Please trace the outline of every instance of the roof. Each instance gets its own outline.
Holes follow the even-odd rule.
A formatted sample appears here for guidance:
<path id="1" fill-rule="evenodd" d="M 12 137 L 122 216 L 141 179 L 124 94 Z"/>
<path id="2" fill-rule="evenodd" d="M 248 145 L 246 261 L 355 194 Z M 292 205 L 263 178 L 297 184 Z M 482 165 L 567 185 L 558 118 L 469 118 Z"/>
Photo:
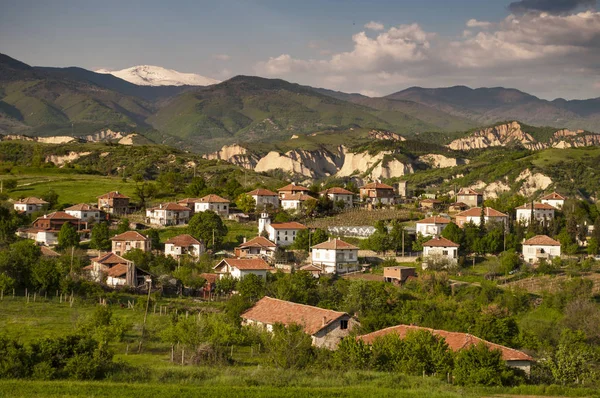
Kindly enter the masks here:
<path id="1" fill-rule="evenodd" d="M 365 185 L 360 188 L 361 189 L 376 189 L 393 190 L 394 188 L 386 184 L 384 184 L 380 182 L 374 182 Z"/>
<path id="2" fill-rule="evenodd" d="M 339 187 L 331 187 L 333 188 L 329 188 L 320 192 L 320 194 L 337 194 L 350 195 L 354 195 L 354 193 L 346 189 Z"/>
<path id="3" fill-rule="evenodd" d="M 73 206 L 72 206 L 65 209 L 65 210 L 74 211 L 99 211 L 99 209 L 93 206 L 86 204 L 78 204 Z"/>
<path id="4" fill-rule="evenodd" d="M 449 205 L 451 207 L 468 207 L 468 205 L 462 202 L 456 202 Z"/>
<path id="5" fill-rule="evenodd" d="M 544 203 L 535 203 L 534 202 L 533 207 L 536 210 L 557 210 L 556 208 L 548 204 Z M 527 209 L 531 210 L 532 209 L 532 203 L 528 203 L 523 205 L 516 208 L 517 209 L 523 209 L 527 210 Z"/>
<path id="6" fill-rule="evenodd" d="M 290 229 L 288 230 L 295 229 L 307 229 L 307 227 L 300 223 L 296 222 L 284 222 L 280 223 L 273 223 L 269 225 L 274 229 L 278 230 L 279 229 Z"/>
<path id="7" fill-rule="evenodd" d="M 213 194 L 210 194 L 200 198 L 199 202 L 208 203 L 230 203 L 230 201 L 217 195 Z"/>
<path id="8" fill-rule="evenodd" d="M 254 196 L 277 196 L 277 193 L 271 191 L 267 189 L 259 188 L 247 193 L 247 195 Z"/>
<path id="9" fill-rule="evenodd" d="M 421 330 L 428 331 L 438 337 L 444 338 L 450 349 L 456 352 L 482 342 L 490 349 L 494 349 L 501 350 L 503 361 L 533 361 L 533 358 L 521 351 L 486 341 L 470 334 L 457 332 L 451 332 L 410 325 L 398 325 L 357 337 L 369 344 L 379 337 L 394 333 L 398 335 L 402 338 L 405 338 L 408 332 Z"/>
<path id="10" fill-rule="evenodd" d="M 451 241 L 448 239 L 441 237 L 437 238 L 433 238 L 428 241 L 423 243 L 423 247 L 460 247 L 460 245 Z"/>
<path id="11" fill-rule="evenodd" d="M 79 220 L 78 218 L 71 215 L 65 212 L 61 211 L 57 211 L 37 218 L 34 222 L 41 219 L 63 220 Z"/>
<path id="12" fill-rule="evenodd" d="M 265 261 L 259 258 L 245 259 L 239 259 L 224 259 L 215 266 L 214 269 L 222 267 L 222 263 L 227 263 L 229 266 L 234 267 L 240 270 L 270 270 L 272 267 L 268 265 Z"/>
<path id="13" fill-rule="evenodd" d="M 95 258 L 91 259 L 92 262 L 95 262 L 100 264 L 110 266 L 108 265 L 121 264 L 127 264 L 128 262 L 129 261 L 111 252 L 105 254 Z"/>
<path id="14" fill-rule="evenodd" d="M 146 209 L 151 211 L 158 210 L 180 211 L 189 211 L 191 210 L 187 207 L 176 203 L 169 202 L 171 203 L 162 204 L 148 209 Z"/>
<path id="15" fill-rule="evenodd" d="M 209 273 L 202 273 L 201 272 L 200 277 L 204 278 L 207 283 L 215 284 L 219 277 L 219 274 Z"/>
<path id="16" fill-rule="evenodd" d="M 456 217 L 462 217 L 460 216 L 471 217 L 479 217 L 481 214 L 481 207 L 475 207 L 457 214 Z M 485 207 L 484 214 L 485 217 L 507 217 L 509 216 L 494 209 L 489 207 Z"/>
<path id="17" fill-rule="evenodd" d="M 100 199 L 112 199 L 117 198 L 128 199 L 130 198 L 126 196 L 117 191 L 114 191 L 107 193 L 98 197 Z"/>
<path id="18" fill-rule="evenodd" d="M 464 195 L 471 196 L 469 195 L 483 196 L 483 194 L 477 191 L 470 188 L 461 188 L 458 193 L 457 195 Z"/>
<path id="19" fill-rule="evenodd" d="M 149 239 L 148 238 L 135 231 L 128 231 L 121 234 L 115 236 L 111 238 L 111 240 L 116 241 L 146 241 Z"/>
<path id="20" fill-rule="evenodd" d="M 278 189 L 278 192 L 283 191 L 309 191 L 309 189 L 305 187 L 300 185 L 296 185 L 294 182 L 283 187 Z"/>
<path id="21" fill-rule="evenodd" d="M 441 201 L 436 199 L 432 199 L 428 198 L 429 199 L 424 199 L 419 202 L 422 203 L 431 203 L 435 204 L 442 203 Z"/>
<path id="22" fill-rule="evenodd" d="M 303 326 L 306 334 L 313 335 L 337 319 L 348 314 L 341 312 L 305 305 L 277 299 L 266 296 L 261 299 L 251 308 L 241 314 L 241 318 L 268 324 L 282 323 L 287 326 L 293 323 L 299 324 Z"/>
<path id="23" fill-rule="evenodd" d="M 566 197 L 563 196 L 555 192 L 552 193 L 547 195 L 541 198 L 541 200 L 566 200 Z"/>
<path id="24" fill-rule="evenodd" d="M 445 217 L 433 216 L 434 217 L 430 217 L 417 221 L 417 224 L 447 224 L 451 222 L 451 220 Z"/>
<path id="25" fill-rule="evenodd" d="M 316 200 L 315 198 L 306 194 L 300 193 L 296 194 L 292 194 L 285 197 L 282 201 L 301 201 Z"/>
<path id="26" fill-rule="evenodd" d="M 314 272 L 323 272 L 323 270 L 319 267 L 312 264 L 307 264 L 309 265 L 305 265 L 299 268 L 299 270 L 303 271 Z"/>
<path id="27" fill-rule="evenodd" d="M 359 248 L 355 246 L 339 239 L 332 239 L 334 240 L 329 240 L 325 242 L 320 243 L 316 245 L 312 246 L 312 249 L 319 249 L 340 250 L 345 249 L 354 250 Z"/>
<path id="28" fill-rule="evenodd" d="M 112 277 L 120 277 L 127 274 L 128 269 L 128 265 L 123 263 L 119 263 L 105 271 L 106 275 Z"/>
<path id="29" fill-rule="evenodd" d="M 172 244 L 176 246 L 185 247 L 187 247 L 193 245 L 199 245 L 202 243 L 196 239 L 192 236 L 188 234 L 183 234 L 174 237 L 170 239 L 165 242 L 167 244 Z"/>
<path id="30" fill-rule="evenodd" d="M 268 239 L 264 237 L 260 236 L 258 236 L 250 240 L 239 245 L 238 247 L 241 248 L 259 247 L 260 248 L 264 247 L 269 248 L 275 248 L 276 244 L 272 242 Z"/>
<path id="31" fill-rule="evenodd" d="M 47 204 L 49 203 L 41 199 L 34 197 L 27 197 L 22 199 L 21 199 L 14 202 L 16 204 L 37 204 L 42 205 Z"/>
<path id="32" fill-rule="evenodd" d="M 49 248 L 45 246 L 42 246 L 40 247 L 42 256 L 51 257 L 60 257 L 60 254 Z"/>
<path id="33" fill-rule="evenodd" d="M 523 245 L 533 245 L 554 246 L 561 246 L 560 242 L 557 241 L 545 235 L 537 235 L 523 242 Z"/>
<path id="34" fill-rule="evenodd" d="M 176 203 L 181 204 L 191 204 L 189 203 L 195 204 L 195 203 L 200 201 L 200 199 L 198 198 L 185 198 L 180 200 Z"/>

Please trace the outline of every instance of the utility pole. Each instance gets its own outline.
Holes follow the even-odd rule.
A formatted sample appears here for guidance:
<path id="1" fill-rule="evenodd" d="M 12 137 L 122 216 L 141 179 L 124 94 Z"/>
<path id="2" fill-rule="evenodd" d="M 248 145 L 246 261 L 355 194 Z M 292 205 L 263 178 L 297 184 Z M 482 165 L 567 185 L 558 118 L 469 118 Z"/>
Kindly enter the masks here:
<path id="1" fill-rule="evenodd" d="M 212 232 L 212 241 L 213 251 L 215 248 L 215 231 L 213 227 Z"/>
<path id="2" fill-rule="evenodd" d="M 405 230 L 406 229 L 402 228 L 402 257 L 406 256 L 405 255 Z"/>
<path id="3" fill-rule="evenodd" d="M 148 293 L 147 300 L 144 317 L 142 328 L 142 332 L 140 341 L 138 349 L 138 352 L 141 352 L 142 343 L 145 333 L 145 326 L 149 307 L 151 290 L 152 284 L 152 279 L 149 277 L 147 277 L 148 285 Z"/>
<path id="4" fill-rule="evenodd" d="M 71 255 L 70 270 L 70 274 L 72 277 L 73 271 L 73 264 L 74 250 L 74 246 L 72 246 Z"/>

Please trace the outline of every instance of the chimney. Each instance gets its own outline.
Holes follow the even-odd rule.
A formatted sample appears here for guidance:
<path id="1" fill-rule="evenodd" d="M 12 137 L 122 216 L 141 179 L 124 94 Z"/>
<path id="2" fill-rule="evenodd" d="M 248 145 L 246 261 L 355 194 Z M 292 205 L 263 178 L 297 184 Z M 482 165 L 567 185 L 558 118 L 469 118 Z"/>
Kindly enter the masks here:
<path id="1" fill-rule="evenodd" d="M 247 241 L 247 239 L 244 235 L 243 239 L 243 243 L 246 243 Z"/>
<path id="2" fill-rule="evenodd" d="M 323 316 L 322 322 L 322 326 L 324 326 L 328 323 L 327 322 L 326 316 Z"/>

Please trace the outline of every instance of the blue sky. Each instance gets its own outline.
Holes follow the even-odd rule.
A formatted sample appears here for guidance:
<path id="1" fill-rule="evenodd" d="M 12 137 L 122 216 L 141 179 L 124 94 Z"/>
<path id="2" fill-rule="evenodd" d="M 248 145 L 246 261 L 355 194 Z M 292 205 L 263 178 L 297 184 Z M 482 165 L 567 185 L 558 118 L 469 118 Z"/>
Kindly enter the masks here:
<path id="1" fill-rule="evenodd" d="M 574 0 L 572 9 L 554 11 L 553 0 L 491 1 L 473 0 L 369 1 L 337 0 L 271 1 L 249 0 L 191 1 L 66 1 L 0 0 L 0 51 L 32 65 L 120 69 L 141 64 L 157 65 L 185 72 L 192 72 L 222 80 L 237 74 L 255 74 L 347 91 L 354 91 L 372 95 L 384 95 L 413 85 L 438 86 L 461 84 L 473 86 L 511 86 L 548 98 L 558 97 L 577 98 L 600 96 L 598 45 L 594 44 L 600 30 L 593 27 L 600 20 L 593 0 Z M 564 42 L 583 22 L 590 25 L 584 37 L 574 33 L 573 42 Z M 515 21 L 534 29 L 514 31 Z M 547 32 L 548 25 L 560 26 L 562 32 Z M 581 61 L 564 62 L 575 53 Z M 514 16 L 515 4 L 526 12 Z M 376 22 L 374 30 L 364 27 L 370 22 Z M 507 63 L 506 57 L 513 57 L 515 62 Z"/>

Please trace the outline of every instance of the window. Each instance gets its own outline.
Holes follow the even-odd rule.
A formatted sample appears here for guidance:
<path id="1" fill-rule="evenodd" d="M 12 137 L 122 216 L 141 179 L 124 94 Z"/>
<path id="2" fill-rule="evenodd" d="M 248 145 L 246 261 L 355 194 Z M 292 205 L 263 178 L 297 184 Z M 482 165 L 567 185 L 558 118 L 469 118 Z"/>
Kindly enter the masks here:
<path id="1" fill-rule="evenodd" d="M 348 320 L 341 320 L 340 323 L 340 329 L 345 330 L 349 329 L 348 328 Z"/>
<path id="2" fill-rule="evenodd" d="M 448 250 L 442 250 L 442 255 L 447 256 L 448 254 Z"/>
<path id="3" fill-rule="evenodd" d="M 320 253 L 317 249 L 315 252 L 315 258 L 318 259 L 320 258 Z"/>

